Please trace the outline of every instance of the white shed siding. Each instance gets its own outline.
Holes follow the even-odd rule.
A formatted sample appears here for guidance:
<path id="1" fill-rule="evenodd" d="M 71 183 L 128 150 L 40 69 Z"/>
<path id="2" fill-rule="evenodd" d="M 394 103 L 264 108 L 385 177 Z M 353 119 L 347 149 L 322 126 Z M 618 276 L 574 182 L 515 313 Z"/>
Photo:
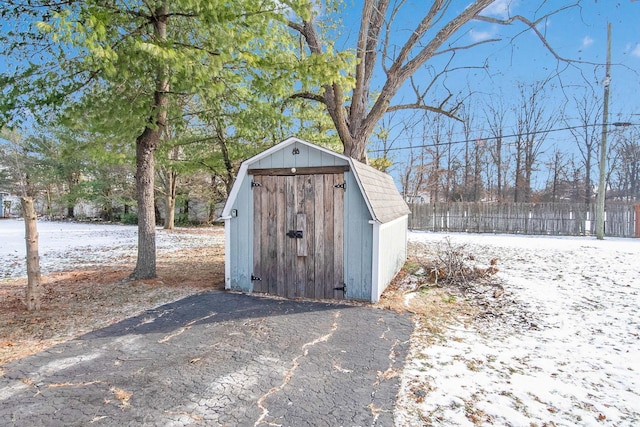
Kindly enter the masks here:
<path id="1" fill-rule="evenodd" d="M 225 288 L 230 289 L 237 289 L 248 292 L 252 292 L 252 286 L 251 277 L 253 266 L 253 194 L 251 188 L 251 178 L 243 180 L 241 184 L 240 190 L 231 209 L 237 211 L 237 216 L 229 218 L 226 222 L 230 230 L 230 236 L 234 237 L 226 239 L 226 249 L 229 253 L 228 257 L 230 266 L 229 273 L 226 278 Z"/>
<path id="2" fill-rule="evenodd" d="M 346 297 L 353 299 L 370 300 L 371 290 L 370 291 L 371 281 L 372 263 L 373 227 L 370 223 L 371 215 L 354 177 L 353 172 L 345 173 L 346 179 L 345 208 L 345 228 L 344 251 L 345 257 L 344 276 L 347 287 Z"/>
<path id="3" fill-rule="evenodd" d="M 374 263 L 372 271 L 373 281 L 373 286 L 371 292 L 371 301 L 378 302 L 382 293 L 386 288 L 405 263 L 407 254 L 407 234 L 408 216 L 406 215 L 393 221 L 383 224 L 375 223 L 373 233 L 373 243 Z"/>
<path id="4" fill-rule="evenodd" d="M 279 168 L 302 167 L 331 166 L 344 165 L 348 165 L 348 161 L 338 157 L 329 153 L 325 153 L 319 150 L 304 144 L 298 143 L 294 143 L 286 147 L 258 160 L 250 165 L 251 168 Z M 299 154 L 293 154 L 293 149 L 298 149 Z"/>

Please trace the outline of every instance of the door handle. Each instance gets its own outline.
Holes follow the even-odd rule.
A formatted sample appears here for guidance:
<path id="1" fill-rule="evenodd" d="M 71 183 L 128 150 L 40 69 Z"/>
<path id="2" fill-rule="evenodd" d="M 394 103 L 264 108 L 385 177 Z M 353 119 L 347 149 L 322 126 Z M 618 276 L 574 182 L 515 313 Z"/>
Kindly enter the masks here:
<path id="1" fill-rule="evenodd" d="M 289 230 L 286 234 L 288 237 L 293 238 L 302 239 L 303 237 L 303 231 L 301 230 Z"/>

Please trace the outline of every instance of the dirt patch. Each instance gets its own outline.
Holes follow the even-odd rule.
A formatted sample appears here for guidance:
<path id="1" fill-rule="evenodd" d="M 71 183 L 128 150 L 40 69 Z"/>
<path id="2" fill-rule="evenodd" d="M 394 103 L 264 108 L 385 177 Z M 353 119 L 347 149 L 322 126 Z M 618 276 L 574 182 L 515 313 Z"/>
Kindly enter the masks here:
<path id="1" fill-rule="evenodd" d="M 203 247 L 165 251 L 159 251 L 157 259 L 157 278 L 152 280 L 130 281 L 125 280 L 133 270 L 134 264 L 106 264 L 80 270 L 57 272 L 43 276 L 42 310 L 30 313 L 26 311 L 23 301 L 26 279 L 0 279 L 0 366 L 12 361 L 43 350 L 56 344 L 109 325 L 152 308 L 207 290 L 224 289 L 224 244 L 216 244 Z M 194 229 L 193 234 L 211 233 L 223 235 L 222 228 Z M 179 233 L 191 233 L 180 229 Z"/>
<path id="2" fill-rule="evenodd" d="M 523 330 L 537 328 L 537 317 L 528 310 L 525 303 L 516 299 L 510 290 L 505 288 L 501 280 L 495 276 L 499 267 L 499 259 L 493 258 L 484 264 L 477 260 L 474 253 L 463 246 L 452 246 L 449 241 L 442 244 L 427 245 L 411 241 L 408 245 L 409 258 L 403 268 L 383 294 L 380 303 L 383 307 L 399 311 L 407 311 L 416 314 L 415 333 L 424 344 L 431 344 L 442 337 L 447 328 L 454 324 L 468 325 L 472 323 L 491 327 L 497 322 L 514 330 Z"/>
<path id="3" fill-rule="evenodd" d="M 416 315 L 415 320 L 415 333 L 420 335 L 425 340 L 432 342 L 442 336 L 446 327 L 454 321 L 465 319 L 470 320 L 478 314 L 478 309 L 467 299 L 456 290 L 442 287 L 436 287 L 422 286 L 427 283 L 425 278 L 415 274 L 416 267 L 421 259 L 415 256 L 410 256 L 405 265 L 382 295 L 380 301 L 382 307 L 400 312 L 407 311 Z"/>

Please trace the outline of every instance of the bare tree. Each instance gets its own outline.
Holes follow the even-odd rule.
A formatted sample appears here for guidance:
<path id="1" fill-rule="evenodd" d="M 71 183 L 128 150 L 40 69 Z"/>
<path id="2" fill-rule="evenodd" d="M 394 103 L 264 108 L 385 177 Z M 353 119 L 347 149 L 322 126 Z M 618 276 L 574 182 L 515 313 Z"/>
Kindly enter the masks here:
<path id="1" fill-rule="evenodd" d="M 460 201 L 461 199 L 460 189 L 464 180 L 463 174 L 464 168 L 461 159 L 465 150 L 456 145 L 449 143 L 446 148 L 445 184 L 444 182 L 445 194 L 444 199 L 448 201 Z M 452 140 L 453 130 L 453 124 L 451 124 L 448 130 L 449 138 L 450 142 Z"/>
<path id="2" fill-rule="evenodd" d="M 409 128 L 415 126 L 415 114 L 397 119 L 395 111 L 382 118 L 373 136 L 375 138 L 372 144 L 374 148 L 370 151 L 378 155 L 371 159 L 371 165 L 385 173 L 393 164 L 392 151 L 400 139 L 406 137 Z"/>
<path id="3" fill-rule="evenodd" d="M 635 202 L 640 201 L 640 133 L 635 127 L 633 130 L 625 132 L 619 132 L 612 148 L 615 160 L 610 170 L 610 177 L 608 181 L 612 187 L 611 196 L 630 202 Z"/>
<path id="4" fill-rule="evenodd" d="M 476 119 L 475 115 L 470 112 L 471 108 L 465 108 L 461 114 L 462 120 L 463 135 L 465 140 L 464 153 L 464 169 L 463 186 L 460 192 L 464 200 L 469 201 L 477 201 L 481 199 L 481 194 L 484 188 L 484 183 L 482 177 L 482 172 L 486 167 L 485 155 L 486 149 L 486 142 L 480 133 L 478 133 Z"/>
<path id="5" fill-rule="evenodd" d="M 405 135 L 407 136 L 409 143 L 409 155 L 407 160 L 401 164 L 400 181 L 401 191 L 405 200 L 411 203 L 418 201 L 419 193 L 424 189 L 425 177 L 425 157 L 426 159 L 425 147 L 415 148 L 412 147 L 413 135 L 416 128 L 413 126 L 407 127 Z"/>
<path id="6" fill-rule="evenodd" d="M 495 173 L 495 192 L 497 201 L 503 202 L 506 198 L 505 190 L 507 186 L 507 180 L 509 164 L 508 148 L 504 136 L 506 128 L 507 116 L 508 109 L 505 106 L 502 98 L 496 99 L 492 98 L 490 103 L 485 107 L 484 112 L 487 121 L 489 137 L 487 141 L 488 145 L 487 147 Z"/>
<path id="7" fill-rule="evenodd" d="M 571 173 L 570 162 L 567 158 L 566 154 L 556 147 L 546 165 L 548 176 L 545 190 L 543 191 L 542 198 L 552 202 L 557 202 L 571 195 L 571 186 L 572 184 L 570 175 Z"/>
<path id="8" fill-rule="evenodd" d="M 425 172 L 427 176 L 425 188 L 429 191 L 430 198 L 433 202 L 437 202 L 441 200 L 444 186 L 443 179 L 446 173 L 442 165 L 445 154 L 445 148 L 448 138 L 444 121 L 441 115 L 433 115 L 425 114 L 425 119 L 422 124 L 422 142 L 427 146 L 423 149 L 427 157 L 425 167 Z"/>
<path id="9" fill-rule="evenodd" d="M 539 82 L 529 85 L 519 84 L 520 96 L 520 105 L 513 108 L 516 119 L 515 162 L 515 179 L 514 202 L 527 202 L 531 200 L 531 185 L 533 173 L 537 164 L 539 155 L 542 154 L 542 146 L 550 130 L 554 127 L 558 120 L 558 116 L 555 111 L 549 109 L 545 91 L 546 82 Z"/>
<path id="10" fill-rule="evenodd" d="M 471 49 L 479 45 L 499 41 L 493 38 L 464 45 L 460 36 L 466 25 L 475 19 L 506 26 L 519 21 L 542 39 L 544 45 L 550 48 L 536 26 L 555 13 L 576 6 L 578 2 L 562 5 L 552 12 L 532 20 L 519 15 L 503 19 L 481 14 L 495 0 L 476 0 L 469 3 L 446 0 L 435 0 L 425 5 L 424 14 L 414 28 L 404 32 L 408 35 L 404 41 L 396 44 L 400 33 L 394 25 L 401 21 L 404 6 L 408 6 L 407 1 L 375 0 L 364 0 L 356 48 L 355 82 L 351 91 L 345 82 L 338 79 L 324 84 L 320 93 L 305 92 L 294 95 L 323 102 L 334 123 L 344 147 L 344 153 L 358 160 L 366 160 L 365 147 L 379 120 L 388 112 L 406 109 L 424 109 L 454 118 L 461 103 L 450 91 L 440 101 L 432 102 L 428 96 L 433 92 L 437 81 L 453 70 L 452 60 L 459 51 Z M 288 25 L 302 35 L 311 54 L 321 55 L 334 48 L 334 43 L 323 39 L 314 16 L 310 15 Z M 445 58 L 445 66 L 434 66 L 431 80 L 424 87 L 411 78 L 435 57 Z M 400 88 L 410 81 L 416 100 L 391 105 Z M 381 69 L 385 74 L 383 82 L 379 91 L 372 87 L 374 72 Z M 465 64 L 462 68 L 471 68 L 472 64 Z"/>
<path id="11" fill-rule="evenodd" d="M 583 171 L 583 200 L 585 204 L 591 203 L 593 195 L 593 182 L 592 178 L 594 162 L 597 162 L 600 143 L 600 126 L 596 126 L 602 116 L 602 101 L 593 93 L 585 94 L 580 98 L 574 98 L 574 103 L 578 116 L 579 123 L 578 127 L 571 126 L 565 118 L 565 122 L 577 144 L 582 161 Z"/>

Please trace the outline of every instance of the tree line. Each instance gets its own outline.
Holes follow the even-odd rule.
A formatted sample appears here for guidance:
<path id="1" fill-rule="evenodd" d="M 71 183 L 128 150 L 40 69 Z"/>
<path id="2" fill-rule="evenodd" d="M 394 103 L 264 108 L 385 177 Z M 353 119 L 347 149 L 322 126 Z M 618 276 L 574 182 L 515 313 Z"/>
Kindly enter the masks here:
<path id="1" fill-rule="evenodd" d="M 399 178 L 401 189 L 407 200 L 421 202 L 476 201 L 499 202 L 567 202 L 593 203 L 598 189 L 598 160 L 600 156 L 603 118 L 601 98 L 590 91 L 567 101 L 558 108 L 553 108 L 554 101 L 549 95 L 551 87 L 543 82 L 519 84 L 519 98 L 511 101 L 496 97 L 463 112 L 460 121 L 443 120 L 442 116 L 434 115 L 420 116 L 417 124 L 408 122 L 399 136 L 402 140 L 409 133 L 408 149 L 396 147 L 401 141 L 388 138 L 380 142 L 376 151 L 385 155 L 402 159 L 394 166 Z M 609 122 L 609 142 L 606 155 L 606 200 L 626 202 L 640 201 L 640 129 L 629 116 L 626 121 Z M 554 142 L 547 141 L 553 135 Z"/>

